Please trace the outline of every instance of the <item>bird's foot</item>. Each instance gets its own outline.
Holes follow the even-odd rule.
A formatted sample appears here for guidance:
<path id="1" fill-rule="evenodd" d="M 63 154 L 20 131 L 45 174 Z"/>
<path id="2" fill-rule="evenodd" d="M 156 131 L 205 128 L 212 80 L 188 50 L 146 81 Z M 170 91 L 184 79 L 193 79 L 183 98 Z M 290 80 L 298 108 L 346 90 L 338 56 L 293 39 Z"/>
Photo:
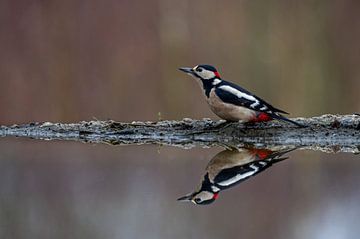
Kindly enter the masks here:
<path id="1" fill-rule="evenodd" d="M 231 121 L 223 121 L 225 122 L 220 122 L 213 128 L 217 129 L 226 128 L 230 126 L 233 122 Z"/>
<path id="2" fill-rule="evenodd" d="M 248 121 L 250 122 L 245 122 L 242 124 L 246 127 L 251 127 L 256 125 L 256 122 L 252 121 Z"/>
<path id="3" fill-rule="evenodd" d="M 244 128 L 249 128 L 247 127 L 252 128 L 257 127 L 262 124 L 260 123 L 262 122 L 254 121 L 248 121 L 250 122 L 245 122 L 242 124 L 246 127 Z"/>
<path id="4" fill-rule="evenodd" d="M 223 130 L 231 126 L 236 123 L 238 122 L 228 121 L 222 121 L 224 122 L 220 122 L 213 126 L 205 127 L 204 130 L 215 131 Z M 246 133 L 243 129 L 239 129 L 242 133 Z"/>
<path id="5" fill-rule="evenodd" d="M 219 122 L 214 125 L 204 127 L 203 130 L 216 131 L 220 130 L 220 129 L 228 127 L 232 122 L 228 121 L 222 121 L 224 122 Z"/>
<path id="6" fill-rule="evenodd" d="M 237 122 L 230 121 L 226 121 L 224 122 L 223 122 L 216 126 L 217 127 L 220 129 L 224 130 L 225 129 L 233 125 L 239 123 Z M 238 130 L 245 134 L 246 134 L 246 131 L 243 129 L 239 128 Z"/>

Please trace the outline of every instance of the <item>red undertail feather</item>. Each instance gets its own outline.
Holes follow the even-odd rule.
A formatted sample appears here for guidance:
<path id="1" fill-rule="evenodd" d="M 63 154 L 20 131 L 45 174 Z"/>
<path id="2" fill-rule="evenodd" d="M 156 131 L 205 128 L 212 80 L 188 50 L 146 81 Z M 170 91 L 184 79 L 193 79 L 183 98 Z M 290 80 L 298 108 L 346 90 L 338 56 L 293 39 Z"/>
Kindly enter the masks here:
<path id="1" fill-rule="evenodd" d="M 257 156 L 258 157 L 262 160 L 267 158 L 267 157 L 273 153 L 273 151 L 265 149 L 259 149 L 254 148 L 250 149 L 250 150 L 252 154 Z"/>
<path id="2" fill-rule="evenodd" d="M 251 122 L 264 122 L 269 121 L 274 119 L 269 115 L 266 113 L 262 112 L 258 114 Z"/>
<path id="3" fill-rule="evenodd" d="M 214 193 L 213 199 L 215 199 L 215 201 L 218 197 L 218 192 L 216 193 Z"/>

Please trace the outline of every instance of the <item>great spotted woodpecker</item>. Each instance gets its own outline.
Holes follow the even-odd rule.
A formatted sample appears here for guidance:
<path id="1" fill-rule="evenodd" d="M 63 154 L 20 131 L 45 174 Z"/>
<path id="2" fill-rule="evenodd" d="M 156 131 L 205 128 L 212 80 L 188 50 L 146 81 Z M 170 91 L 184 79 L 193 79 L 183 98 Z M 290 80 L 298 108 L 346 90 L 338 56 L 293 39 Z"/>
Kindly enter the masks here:
<path id="1" fill-rule="evenodd" d="M 256 96 L 245 89 L 231 82 L 223 80 L 215 67 L 208 65 L 198 65 L 192 68 L 184 67 L 178 69 L 197 79 L 204 91 L 207 102 L 214 113 L 221 118 L 227 121 L 234 122 L 234 121 L 249 122 L 256 122 L 269 121 L 273 119 L 276 119 L 289 122 L 297 126 L 301 127 L 304 126 L 281 115 L 289 113 L 274 107 L 262 99 Z"/>
<path id="2" fill-rule="evenodd" d="M 274 164 L 288 158 L 282 156 L 287 153 L 295 149 L 295 148 L 285 150 L 273 151 L 264 149 L 246 148 L 241 149 L 232 150 L 225 150 L 215 155 L 207 165 L 205 174 L 200 185 L 197 190 L 178 199 L 180 201 L 190 201 L 195 204 L 202 205 L 213 203 L 218 197 L 220 191 L 230 188 L 265 170 Z"/>

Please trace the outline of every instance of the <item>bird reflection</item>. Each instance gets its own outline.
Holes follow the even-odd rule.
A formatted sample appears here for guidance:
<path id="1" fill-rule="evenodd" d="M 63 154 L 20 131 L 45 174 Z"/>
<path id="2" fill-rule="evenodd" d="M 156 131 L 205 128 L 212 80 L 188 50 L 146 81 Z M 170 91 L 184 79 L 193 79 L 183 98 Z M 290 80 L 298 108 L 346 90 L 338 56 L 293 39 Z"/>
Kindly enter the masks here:
<path id="1" fill-rule="evenodd" d="M 189 201 L 199 205 L 205 205 L 213 203 L 218 197 L 219 192 L 232 187 L 264 171 L 272 165 L 288 158 L 289 157 L 281 157 L 285 154 L 296 149 L 296 148 L 279 150 L 274 151 L 274 150 L 250 148 L 239 148 L 241 149 L 225 150 L 215 155 L 208 164 L 206 168 L 205 174 L 200 185 L 197 190 L 178 199 L 180 201 Z"/>

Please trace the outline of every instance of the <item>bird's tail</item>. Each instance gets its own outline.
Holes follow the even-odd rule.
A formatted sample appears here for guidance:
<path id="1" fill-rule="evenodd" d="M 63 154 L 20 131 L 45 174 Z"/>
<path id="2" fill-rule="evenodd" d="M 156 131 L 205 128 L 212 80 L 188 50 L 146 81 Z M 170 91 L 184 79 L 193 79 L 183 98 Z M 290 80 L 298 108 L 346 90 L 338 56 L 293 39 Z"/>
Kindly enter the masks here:
<path id="1" fill-rule="evenodd" d="M 270 155 L 268 156 L 269 160 L 276 162 L 274 163 L 282 161 L 289 158 L 290 157 L 284 156 L 286 157 L 283 157 L 284 155 L 299 148 L 300 147 L 293 147 L 291 148 L 284 149 L 276 151 L 275 151 Z"/>
<path id="2" fill-rule="evenodd" d="M 299 127 L 306 127 L 306 126 L 296 122 L 285 117 L 279 114 L 272 113 L 274 114 L 270 114 L 270 115 L 272 118 L 287 122 L 291 123 Z"/>

